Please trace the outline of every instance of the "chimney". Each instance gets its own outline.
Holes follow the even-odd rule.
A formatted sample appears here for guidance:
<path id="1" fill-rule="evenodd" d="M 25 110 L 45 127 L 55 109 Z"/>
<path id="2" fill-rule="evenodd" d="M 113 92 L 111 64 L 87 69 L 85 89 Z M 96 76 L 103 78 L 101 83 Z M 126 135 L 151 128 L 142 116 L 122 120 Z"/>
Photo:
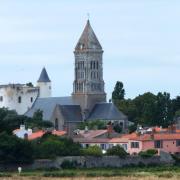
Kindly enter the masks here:
<path id="1" fill-rule="evenodd" d="M 88 133 L 88 126 L 85 126 L 84 132 L 87 133 Z"/>
<path id="2" fill-rule="evenodd" d="M 108 124 L 110 125 L 107 125 L 107 129 L 108 137 L 110 138 L 112 134 L 113 130 L 113 128 L 112 124 Z"/>
<path id="3" fill-rule="evenodd" d="M 28 129 L 28 135 L 31 135 L 32 133 L 32 129 Z"/>
<path id="4" fill-rule="evenodd" d="M 20 130 L 25 130 L 25 125 L 20 125 Z"/>

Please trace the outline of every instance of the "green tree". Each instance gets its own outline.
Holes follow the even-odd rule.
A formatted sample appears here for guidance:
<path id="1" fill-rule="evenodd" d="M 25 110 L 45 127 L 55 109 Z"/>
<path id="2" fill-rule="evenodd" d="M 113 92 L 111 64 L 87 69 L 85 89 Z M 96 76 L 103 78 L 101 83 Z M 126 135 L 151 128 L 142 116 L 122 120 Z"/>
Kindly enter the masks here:
<path id="1" fill-rule="evenodd" d="M 122 126 L 119 124 L 114 124 L 113 127 L 114 131 L 118 133 L 121 133 L 122 131 Z"/>
<path id="2" fill-rule="evenodd" d="M 180 111 L 180 96 L 178 96 L 174 99 L 172 99 L 172 105 L 173 113 L 175 116 L 175 114 L 179 109 Z"/>
<path id="3" fill-rule="evenodd" d="M 38 121 L 42 121 L 43 119 L 43 111 L 39 109 L 35 112 L 34 112 L 33 116 L 33 120 L 37 122 Z"/>
<path id="4" fill-rule="evenodd" d="M 17 113 L 15 111 L 9 110 L 5 108 L 0 108 L 0 132 L 7 131 L 5 132 L 12 133 L 13 130 L 19 128 L 20 124 L 23 124 L 25 120 L 25 117 L 21 115 L 17 115 Z"/>
<path id="5" fill-rule="evenodd" d="M 2 132 L 4 133 L 0 133 L 0 162 L 5 164 L 12 163 L 20 163 L 24 164 L 27 163 L 31 163 L 33 160 L 33 147 L 31 143 L 31 142 L 15 137 L 17 136 L 6 134 L 8 133 Z"/>
<path id="6" fill-rule="evenodd" d="M 125 95 L 125 91 L 123 87 L 123 83 L 119 81 L 117 81 L 113 92 L 112 93 L 112 100 L 115 104 L 117 101 L 123 100 Z"/>
<path id="7" fill-rule="evenodd" d="M 170 98 L 170 94 L 165 92 L 163 93 L 159 92 L 157 95 L 157 110 L 156 123 L 154 125 L 162 126 L 166 127 L 171 124 L 173 123 L 173 107 L 172 102 Z"/>
<path id="8" fill-rule="evenodd" d="M 83 130 L 86 128 L 84 127 L 88 127 L 89 130 L 106 129 L 106 125 L 107 125 L 104 121 L 98 120 L 94 120 L 92 121 L 87 121 L 80 123 L 78 128 L 82 130 Z"/>
<path id="9" fill-rule="evenodd" d="M 38 158 L 54 158 L 58 156 L 75 156 L 80 155 L 80 151 L 81 147 L 79 143 L 74 143 L 72 139 L 64 138 L 59 137 L 48 133 L 47 133 L 41 138 L 37 139 L 32 142 L 34 146 L 35 157 Z"/>
<path id="10" fill-rule="evenodd" d="M 134 122 L 135 124 L 137 120 L 136 116 L 137 118 L 137 108 L 133 100 L 129 99 L 123 99 L 125 100 L 118 101 L 118 103 L 116 105 L 120 111 L 121 111 L 128 116 L 128 120 Z"/>
<path id="11" fill-rule="evenodd" d="M 157 99 L 156 95 L 153 94 L 149 92 L 148 92 L 141 95 L 140 95 L 133 100 L 136 107 L 136 115 L 135 119 L 136 123 L 138 123 L 142 125 L 155 125 L 156 123 L 156 117 L 157 103 Z"/>
<path id="12" fill-rule="evenodd" d="M 39 109 L 35 112 L 34 113 L 32 119 L 29 119 L 31 120 L 27 122 L 29 126 L 27 127 L 35 127 L 40 129 L 43 128 L 48 128 L 53 127 L 53 123 L 49 121 L 45 120 L 43 120 L 43 111 Z"/>
<path id="13" fill-rule="evenodd" d="M 176 111 L 175 114 L 175 118 L 179 118 L 180 116 L 180 109 Z"/>
<path id="14" fill-rule="evenodd" d="M 119 145 L 115 146 L 113 146 L 113 147 L 107 150 L 106 154 L 109 155 L 113 155 L 121 157 L 121 158 L 125 158 L 127 156 L 127 152 L 123 149 L 125 148 L 123 148 Z"/>
<path id="15" fill-rule="evenodd" d="M 33 82 L 29 82 L 25 84 L 30 87 L 34 87 L 32 83 Z"/>
<path id="16" fill-rule="evenodd" d="M 94 156 L 98 157 L 102 156 L 102 151 L 100 147 L 96 145 L 94 146 L 90 146 L 86 149 L 83 149 L 82 151 L 82 155 L 89 156 Z"/>

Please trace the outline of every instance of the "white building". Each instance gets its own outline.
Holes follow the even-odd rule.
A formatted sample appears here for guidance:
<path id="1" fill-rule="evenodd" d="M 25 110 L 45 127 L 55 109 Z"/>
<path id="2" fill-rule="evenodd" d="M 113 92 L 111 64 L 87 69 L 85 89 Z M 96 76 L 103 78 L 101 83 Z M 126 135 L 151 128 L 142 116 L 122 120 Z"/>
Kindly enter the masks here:
<path id="1" fill-rule="evenodd" d="M 36 87 L 31 86 L 33 85 L 27 84 L 14 84 L 0 85 L 0 108 L 4 108 L 3 107 L 10 109 L 8 110 L 15 110 L 19 115 L 26 113 L 32 106 L 35 101 L 38 97 L 51 97 L 51 82 L 45 69 L 46 68 L 43 68 Z"/>
<path id="2" fill-rule="evenodd" d="M 25 139 L 23 138 L 27 137 L 32 134 L 32 129 L 27 129 L 26 130 L 25 125 L 20 125 L 20 128 L 13 131 L 13 134 L 20 138 Z"/>

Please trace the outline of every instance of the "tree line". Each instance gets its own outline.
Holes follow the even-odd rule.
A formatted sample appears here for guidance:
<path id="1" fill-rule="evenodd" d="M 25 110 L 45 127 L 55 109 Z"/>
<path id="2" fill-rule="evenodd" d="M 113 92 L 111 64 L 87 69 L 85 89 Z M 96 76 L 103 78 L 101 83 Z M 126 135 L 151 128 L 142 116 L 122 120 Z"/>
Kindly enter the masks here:
<path id="1" fill-rule="evenodd" d="M 175 98 L 171 99 L 170 94 L 171 93 L 165 92 L 159 92 L 156 94 L 150 93 L 152 92 L 147 92 L 132 99 L 128 98 L 125 98 L 125 91 L 123 83 L 119 81 L 117 81 L 113 91 L 112 94 L 112 100 L 114 104 L 118 107 L 118 109 L 128 116 L 129 121 L 134 122 L 135 126 L 138 124 L 145 126 L 158 126 L 167 127 L 167 126 L 172 124 L 175 122 L 176 118 L 180 116 L 180 95 Z"/>

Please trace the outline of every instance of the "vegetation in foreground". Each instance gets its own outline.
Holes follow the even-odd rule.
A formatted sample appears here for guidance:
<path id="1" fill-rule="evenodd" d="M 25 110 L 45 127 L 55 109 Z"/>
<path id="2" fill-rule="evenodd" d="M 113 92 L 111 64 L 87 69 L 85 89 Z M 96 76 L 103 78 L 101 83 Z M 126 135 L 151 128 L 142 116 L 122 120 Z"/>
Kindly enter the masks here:
<path id="1" fill-rule="evenodd" d="M 171 166 L 173 167 L 167 166 L 160 166 L 158 167 L 132 167 L 124 168 L 126 167 L 119 169 L 113 168 L 87 169 L 77 169 L 57 170 L 46 170 L 30 171 L 26 171 L 22 172 L 20 176 L 23 177 L 32 177 L 36 177 L 41 178 L 50 177 L 54 179 L 56 177 L 77 177 L 78 180 L 81 177 L 91 178 L 96 177 L 119 177 L 123 178 L 127 177 L 128 178 L 133 177 L 137 179 L 148 177 L 153 179 L 159 178 L 166 179 L 166 178 L 173 179 L 179 179 L 180 177 L 180 167 L 176 166 Z M 8 172 L 10 173 L 0 173 L 0 177 L 11 177 L 12 180 L 13 178 L 18 176 L 19 180 L 20 179 L 19 175 L 17 173 L 13 172 Z"/>

